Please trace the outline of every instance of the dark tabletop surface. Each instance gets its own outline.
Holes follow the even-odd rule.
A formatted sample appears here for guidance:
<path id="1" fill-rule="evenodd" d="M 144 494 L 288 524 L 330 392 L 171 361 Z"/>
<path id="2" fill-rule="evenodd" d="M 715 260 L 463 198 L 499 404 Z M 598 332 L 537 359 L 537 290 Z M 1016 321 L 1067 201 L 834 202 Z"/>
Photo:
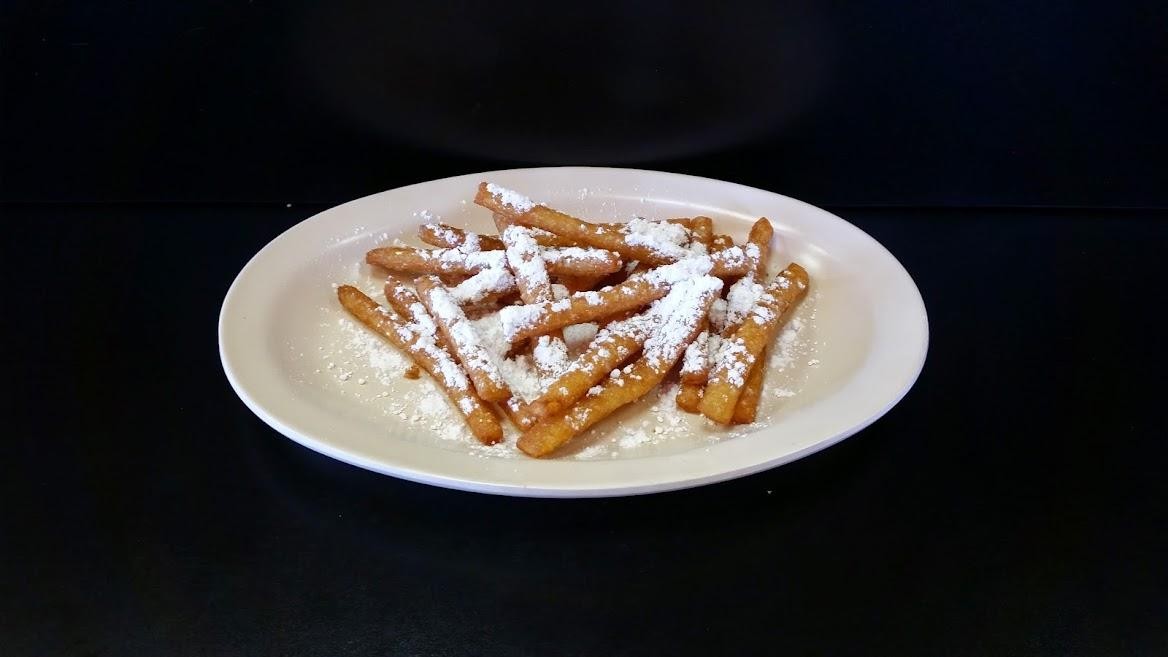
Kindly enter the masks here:
<path id="1" fill-rule="evenodd" d="M 1168 544 L 1162 312 L 1168 217 L 1151 211 L 836 210 L 884 243 L 914 275 L 929 309 L 932 348 L 913 392 L 878 423 L 833 448 L 772 471 L 694 490 L 623 499 L 543 500 L 483 496 L 403 482 L 332 461 L 269 430 L 234 396 L 219 366 L 215 321 L 224 293 L 241 265 L 270 238 L 321 208 L 260 205 L 7 205 L 5 258 L 13 316 L 8 321 L 9 426 L 1 448 L 6 472 L 0 479 L 0 634 L 10 655 L 438 654 L 756 654 L 780 649 L 798 654 L 1047 655 L 1163 654 L 1168 645 Z"/>

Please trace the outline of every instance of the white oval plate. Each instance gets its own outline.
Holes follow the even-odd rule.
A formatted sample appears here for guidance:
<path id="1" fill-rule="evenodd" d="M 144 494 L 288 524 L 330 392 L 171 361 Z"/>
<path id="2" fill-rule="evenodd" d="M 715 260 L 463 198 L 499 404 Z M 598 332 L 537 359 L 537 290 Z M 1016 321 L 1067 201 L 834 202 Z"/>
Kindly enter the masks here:
<path id="1" fill-rule="evenodd" d="M 927 316 L 920 294 L 907 272 L 887 250 L 856 227 L 823 210 L 774 193 L 714 180 L 652 171 L 573 167 L 498 171 L 427 182 L 368 196 L 322 212 L 290 229 L 263 248 L 242 270 L 226 295 L 219 321 L 220 359 L 234 390 L 251 410 L 279 432 L 320 453 L 374 471 L 433 485 L 496 494 L 549 497 L 599 497 L 666 491 L 730 479 L 787 463 L 840 441 L 878 419 L 905 395 L 921 371 L 927 351 Z M 366 250 L 399 237 L 409 242 L 428 213 L 447 223 L 491 231 L 490 213 L 470 203 L 478 183 L 485 180 L 509 187 L 566 212 L 596 220 L 707 215 L 714 218 L 716 230 L 742 240 L 751 222 L 763 215 L 773 222 L 777 234 L 771 271 L 793 259 L 810 271 L 812 292 L 799 308 L 774 352 L 758 423 L 729 431 L 713 427 L 702 419 L 677 412 L 670 397 L 656 395 L 599 424 L 594 434 L 580 437 L 556 460 L 533 460 L 506 444 L 487 449 L 474 443 L 460 423 L 442 419 L 453 413 L 428 378 L 412 381 L 400 377 L 404 362 L 396 351 L 350 321 L 336 303 L 335 284 L 353 282 L 376 295 L 381 281 L 362 261 Z"/>

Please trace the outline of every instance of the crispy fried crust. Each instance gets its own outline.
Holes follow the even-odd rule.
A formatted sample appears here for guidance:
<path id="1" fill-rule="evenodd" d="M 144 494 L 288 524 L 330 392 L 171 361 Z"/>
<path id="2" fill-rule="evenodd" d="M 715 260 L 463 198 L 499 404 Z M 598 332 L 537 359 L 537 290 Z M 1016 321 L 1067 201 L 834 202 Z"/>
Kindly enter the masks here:
<path id="1" fill-rule="evenodd" d="M 737 424 L 748 424 L 755 421 L 762 392 L 762 388 L 767 370 L 766 357 L 766 349 L 762 353 L 751 369 L 733 412 L 732 423 Z"/>
<path id="2" fill-rule="evenodd" d="M 585 395 L 595 385 L 607 376 L 615 368 L 622 364 L 641 347 L 646 337 L 642 331 L 632 331 L 620 333 L 602 331 L 566 372 L 548 386 L 547 390 L 531 404 L 533 414 L 537 417 L 545 417 L 559 412 L 570 406 Z"/>
<path id="3" fill-rule="evenodd" d="M 808 286 L 807 272 L 799 264 L 792 263 L 769 285 L 746 321 L 731 335 L 724 338 L 722 350 L 731 355 L 725 358 L 718 358 L 712 367 L 700 406 L 702 414 L 714 421 L 725 424 L 730 422 L 750 370 L 765 348 L 773 339 L 789 312 L 806 293 Z"/>
<path id="4" fill-rule="evenodd" d="M 485 256 L 488 252 L 471 252 L 468 257 L 442 257 L 448 254 L 449 249 L 424 249 L 412 247 L 391 247 L 372 248 L 366 255 L 366 262 L 396 273 L 414 275 L 431 274 L 469 276 L 481 272 L 493 263 L 492 257 Z M 547 249 L 542 253 L 549 273 L 555 275 L 596 275 L 616 272 L 621 268 L 622 262 L 618 254 L 600 249 L 583 249 L 576 247 L 556 247 Z M 497 266 L 503 266 L 500 260 Z"/>
<path id="5" fill-rule="evenodd" d="M 752 365 L 739 399 L 735 406 L 732 421 L 736 424 L 747 424 L 753 422 L 756 418 L 766 372 L 765 349 L 757 361 Z M 758 250 L 752 271 L 748 274 L 757 282 L 765 281 L 766 267 L 770 252 L 770 244 L 773 237 L 773 228 L 766 217 L 758 219 L 751 229 L 748 238 L 748 243 L 756 245 Z M 738 327 L 727 327 L 726 336 L 731 333 Z"/>
<path id="6" fill-rule="evenodd" d="M 434 325 L 433 320 L 413 289 L 408 287 L 396 279 L 388 279 L 384 287 L 384 293 L 391 308 L 409 322 L 422 325 Z M 440 332 L 435 332 L 435 342 L 446 351 L 451 352 L 450 348 L 444 337 Z"/>
<path id="7" fill-rule="evenodd" d="M 492 363 L 481 343 L 477 341 L 474 329 L 437 277 L 421 277 L 416 281 L 417 293 L 452 351 L 468 374 L 481 398 L 486 401 L 501 401 L 510 397 L 511 393 Z"/>
<path id="8" fill-rule="evenodd" d="M 505 248 L 501 239 L 497 236 L 486 234 L 475 233 L 441 223 L 429 223 L 419 227 L 419 239 L 424 243 L 440 247 L 455 248 L 464 244 L 468 237 L 474 235 L 479 241 L 479 248 L 483 250 L 501 250 Z M 537 243 L 544 247 L 572 247 L 581 245 L 575 241 L 554 234 L 542 233 L 535 236 Z"/>
<path id="9" fill-rule="evenodd" d="M 703 385 L 695 384 L 689 384 L 683 382 L 679 386 L 675 401 L 678 407 L 687 412 L 696 414 L 699 413 L 699 406 L 704 389 Z"/>
<path id="10" fill-rule="evenodd" d="M 338 298 L 342 306 L 360 322 L 386 339 L 408 355 L 416 364 L 425 369 L 443 390 L 466 420 L 474 436 L 483 444 L 493 444 L 503 440 L 502 428 L 496 415 L 467 382 L 465 375 L 448 352 L 441 348 L 425 349 L 419 342 L 419 335 L 394 318 L 373 300 L 353 286 L 343 285 L 338 288 Z M 465 385 L 459 385 L 458 375 L 462 376 L 461 382 Z"/>
<path id="11" fill-rule="evenodd" d="M 630 279 L 615 286 L 597 291 L 592 295 L 573 295 L 565 299 L 527 306 L 531 310 L 532 321 L 518 328 L 507 336 L 513 344 L 572 325 L 589 322 L 643 306 L 665 295 L 668 291 L 668 285 L 653 282 L 642 277 Z"/>
<path id="12" fill-rule="evenodd" d="M 594 289 L 598 284 L 608 276 L 607 274 L 600 274 L 596 275 L 562 275 L 558 276 L 558 282 L 566 287 L 570 293 Z"/>
<path id="13" fill-rule="evenodd" d="M 758 249 L 758 254 L 754 259 L 753 275 L 758 282 L 764 281 L 766 274 L 766 265 L 770 252 L 770 246 L 773 236 L 773 228 L 769 220 L 764 217 L 757 220 L 752 227 L 748 237 L 748 243 L 756 245 Z"/>
<path id="14" fill-rule="evenodd" d="M 709 248 L 713 245 L 713 224 L 711 218 L 704 216 L 699 216 L 690 220 L 689 226 L 693 234 L 694 241 L 704 244 Z"/>
<path id="15" fill-rule="evenodd" d="M 653 354 L 648 346 L 640 358 L 623 370 L 612 370 L 611 375 L 602 381 L 599 390 L 591 391 L 573 406 L 561 413 L 547 416 L 525 431 L 518 440 L 518 447 L 530 456 L 541 457 L 549 454 L 575 436 L 607 417 L 620 408 L 639 399 L 659 383 L 672 368 L 687 344 L 697 333 L 700 327 L 699 317 L 703 316 L 717 294 L 717 289 L 712 289 L 697 302 L 697 312 L 678 326 L 685 334 Z"/>
<path id="16" fill-rule="evenodd" d="M 686 354 L 687 367 L 683 365 L 680 374 L 681 380 L 675 400 L 678 407 L 687 412 L 696 413 L 708 374 L 708 362 L 706 341 L 701 339 L 704 333 L 708 340 L 709 322 L 708 317 L 702 321 L 698 337 L 687 347 Z M 715 238 L 712 221 L 709 217 L 699 216 L 693 219 L 691 225 L 695 240 L 705 244 L 708 250 L 713 248 Z M 691 361 L 689 354 L 690 349 L 699 349 L 703 352 Z M 721 248 L 732 246 L 732 241 L 728 241 Z"/>

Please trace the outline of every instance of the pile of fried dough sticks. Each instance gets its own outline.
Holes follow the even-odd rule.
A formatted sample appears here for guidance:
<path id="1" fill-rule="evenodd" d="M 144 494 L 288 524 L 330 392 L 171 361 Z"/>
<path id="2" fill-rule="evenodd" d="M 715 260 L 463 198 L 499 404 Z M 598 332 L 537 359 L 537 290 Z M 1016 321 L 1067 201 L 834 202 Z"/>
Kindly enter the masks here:
<path id="1" fill-rule="evenodd" d="M 808 273 L 793 262 L 769 281 L 765 270 L 774 229 L 765 217 L 755 222 L 744 245 L 716 232 L 708 216 L 652 221 L 637 217 L 626 223 L 590 223 L 534 202 L 520 193 L 483 182 L 473 200 L 493 213 L 498 235 L 477 234 L 435 222 L 419 227 L 420 240 L 437 248 L 381 247 L 368 251 L 365 262 L 390 272 L 384 289 L 388 309 L 350 284 L 337 287 L 340 304 L 359 321 L 405 353 L 442 388 L 480 442 L 491 445 L 504 439 L 499 410 L 521 431 L 516 445 L 528 456 L 543 457 L 660 384 L 680 361 L 677 406 L 723 425 L 754 422 L 766 371 L 766 350 L 809 287 Z"/>

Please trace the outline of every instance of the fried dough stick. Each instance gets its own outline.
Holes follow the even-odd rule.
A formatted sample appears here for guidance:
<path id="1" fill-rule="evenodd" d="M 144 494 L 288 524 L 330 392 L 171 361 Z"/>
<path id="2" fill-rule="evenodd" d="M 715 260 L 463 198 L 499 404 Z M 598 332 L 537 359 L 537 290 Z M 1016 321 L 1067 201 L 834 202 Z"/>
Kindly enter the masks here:
<path id="1" fill-rule="evenodd" d="M 680 258 L 664 254 L 652 247 L 629 239 L 630 235 L 617 225 L 593 224 L 541 205 L 537 205 L 513 192 L 497 188 L 487 183 L 481 183 L 475 198 L 475 203 L 507 218 L 510 223 L 541 229 L 594 247 L 615 252 L 628 261 L 634 260 L 649 266 L 659 266 L 675 262 Z M 711 273 L 716 276 L 741 276 L 750 269 L 750 254 L 738 246 L 709 254 L 714 263 Z"/>
<path id="2" fill-rule="evenodd" d="M 501 374 L 484 347 L 476 331 L 449 292 L 435 276 L 420 277 L 416 282 L 417 293 L 452 351 L 466 370 L 480 397 L 486 401 L 502 401 L 512 395 Z"/>
<path id="3" fill-rule="evenodd" d="M 599 331 L 584 353 L 579 356 L 558 379 L 549 384 L 547 390 L 530 404 L 533 415 L 540 418 L 559 413 L 587 394 L 588 390 L 607 377 L 612 370 L 622 364 L 641 348 L 653 327 L 660 323 L 660 313 L 653 308 L 628 319 L 615 321 Z"/>
<path id="4" fill-rule="evenodd" d="M 702 276 L 710 270 L 710 260 L 695 259 L 663 266 L 631 277 L 622 283 L 596 291 L 577 292 L 564 299 L 522 306 L 512 306 L 501 309 L 499 315 L 502 321 L 504 334 L 511 343 L 515 344 L 532 337 L 549 333 L 567 326 L 591 321 L 643 306 L 665 296 L 672 285 L 689 278 Z"/>
<path id="5" fill-rule="evenodd" d="M 429 373 L 465 418 L 473 435 L 484 444 L 493 444 L 502 440 L 503 434 L 498 418 L 476 393 L 463 370 L 450 354 L 415 326 L 404 324 L 391 316 L 389 312 L 356 288 L 348 285 L 338 286 L 338 298 L 342 306 L 360 322 L 386 339 Z"/>
<path id="6" fill-rule="evenodd" d="M 476 233 L 441 223 L 431 223 L 419 226 L 419 237 L 422 242 L 439 247 L 456 248 L 463 245 L 468 239 L 477 240 L 481 250 L 504 250 L 505 246 L 499 236 Z M 537 242 L 541 247 L 573 247 L 582 245 L 574 241 L 551 233 L 540 231 L 534 235 Z"/>
<path id="7" fill-rule="evenodd" d="M 378 247 L 366 253 L 366 262 L 386 269 L 392 272 L 406 274 L 448 274 L 469 276 L 490 268 L 503 268 L 505 260 L 504 252 L 496 250 L 482 251 L 470 251 L 459 249 L 424 249 L 412 247 Z M 599 275 L 619 271 L 623 263 L 618 254 L 600 249 L 566 247 L 545 249 L 542 253 L 549 273 L 557 275 Z"/>
<path id="8" fill-rule="evenodd" d="M 764 350 L 757 361 L 752 367 L 734 411 L 733 420 L 734 424 L 749 424 L 756 419 L 760 399 L 767 369 L 766 362 L 766 351 Z M 767 218 L 760 218 L 751 229 L 748 241 L 758 246 L 758 255 L 754 269 L 751 275 L 754 282 L 761 283 L 766 279 L 766 264 L 770 251 L 770 245 L 773 235 L 773 229 Z"/>
<path id="9" fill-rule="evenodd" d="M 774 338 L 789 312 L 806 293 L 809 283 L 806 271 L 798 264 L 790 263 L 765 290 L 746 318 L 734 333 L 723 339 L 715 358 L 699 407 L 703 415 L 723 425 L 730 422 L 750 370 Z"/>
<path id="10" fill-rule="evenodd" d="M 676 403 L 680 409 L 696 414 L 708 373 L 708 357 L 709 325 L 708 317 L 702 321 L 700 331 L 694 340 L 688 345 L 684 354 Z M 714 247 L 714 238 L 712 220 L 708 217 L 700 216 L 693 219 L 691 225 L 695 241 L 704 244 L 708 252 Z"/>
<path id="11" fill-rule="evenodd" d="M 721 290 L 722 282 L 710 275 L 677 283 L 670 292 L 670 299 L 664 303 L 666 318 L 659 330 L 654 332 L 646 342 L 641 358 L 622 370 L 614 370 L 596 390 L 562 413 L 544 418 L 522 434 L 518 441 L 519 448 L 530 456 L 541 457 L 547 455 L 571 439 L 622 407 L 641 398 L 662 380 L 680 356 L 686 345 L 696 334 L 710 304 Z"/>

